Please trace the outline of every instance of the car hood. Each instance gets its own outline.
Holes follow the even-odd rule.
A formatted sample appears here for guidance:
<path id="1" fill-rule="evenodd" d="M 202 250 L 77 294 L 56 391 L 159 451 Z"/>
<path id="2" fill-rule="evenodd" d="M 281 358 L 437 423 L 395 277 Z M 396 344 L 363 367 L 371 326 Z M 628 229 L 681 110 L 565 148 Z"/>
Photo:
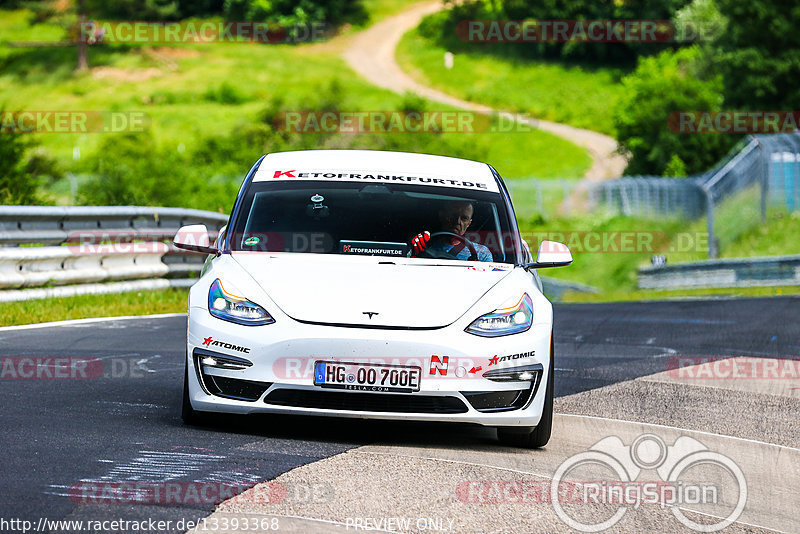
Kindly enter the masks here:
<path id="1" fill-rule="evenodd" d="M 433 328 L 452 324 L 495 285 L 512 271 L 511 265 L 413 259 L 395 259 L 383 257 L 363 257 L 283 253 L 274 254 L 239 252 L 231 255 L 252 277 L 285 314 L 297 320 L 318 323 L 409 328 Z M 366 312 L 374 312 L 371 318 Z"/>

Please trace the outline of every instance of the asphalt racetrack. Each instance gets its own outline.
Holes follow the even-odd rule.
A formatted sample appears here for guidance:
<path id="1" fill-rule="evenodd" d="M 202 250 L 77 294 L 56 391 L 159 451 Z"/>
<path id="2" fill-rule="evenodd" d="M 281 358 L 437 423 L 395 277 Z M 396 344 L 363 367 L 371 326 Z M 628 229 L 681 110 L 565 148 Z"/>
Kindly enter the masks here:
<path id="1" fill-rule="evenodd" d="M 191 502 L 87 502 L 77 490 L 84 481 L 227 482 L 245 487 L 276 479 L 306 486 L 285 498 L 280 506 L 263 510 L 226 503 L 214 515 L 263 513 L 283 518 L 282 531 L 329 531 L 354 525 L 352 517 L 442 515 L 441 530 L 461 532 L 572 531 L 546 507 L 511 508 L 511 512 L 462 498 L 457 488 L 471 479 L 492 480 L 512 472 L 550 475 L 563 459 L 608 435 L 633 436 L 648 429 L 641 425 L 662 425 L 676 436 L 690 431 L 734 457 L 736 447 L 758 447 L 737 461 L 748 480 L 747 509 L 730 529 L 792 531 L 798 529 L 797 467 L 765 477 L 765 463 L 777 458 L 797 459 L 799 378 L 705 382 L 681 382 L 665 371 L 676 358 L 739 358 L 787 361 L 800 355 L 800 298 L 774 298 L 555 306 L 556 418 L 552 443 L 541 451 L 522 451 L 498 446 L 492 429 L 470 426 L 274 416 L 222 417 L 213 428 L 187 427 L 179 419 L 186 323 L 184 316 L 112 320 L 17 329 L 0 329 L 0 357 L 17 362 L 22 358 L 94 358 L 103 362 L 89 379 L 14 378 L 7 367 L 0 385 L 2 404 L 0 518 L 31 521 L 68 519 L 193 520 L 209 516 L 223 498 Z M 624 528 L 688 531 L 674 517 L 657 511 L 638 515 Z M 388 502 L 381 508 L 380 489 L 368 488 L 389 469 L 396 469 Z M 425 507 L 425 492 L 437 495 L 437 512 Z M 407 530 L 387 522 L 380 530 Z M 427 530 L 416 523 L 408 531 Z M 469 464 L 474 471 L 455 473 Z M 775 484 L 782 488 L 772 499 Z"/>

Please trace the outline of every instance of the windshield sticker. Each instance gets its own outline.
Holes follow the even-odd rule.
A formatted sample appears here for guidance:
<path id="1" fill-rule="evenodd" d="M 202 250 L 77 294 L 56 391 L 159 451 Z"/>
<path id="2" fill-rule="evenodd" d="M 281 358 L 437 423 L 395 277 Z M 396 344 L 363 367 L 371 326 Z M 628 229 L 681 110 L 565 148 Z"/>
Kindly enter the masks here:
<path id="1" fill-rule="evenodd" d="M 342 254 L 359 255 L 373 255 L 403 257 L 408 254 L 409 248 L 406 243 L 384 242 L 358 241 L 340 240 L 340 251 Z"/>
<path id="2" fill-rule="evenodd" d="M 265 170 L 259 170 L 254 181 L 259 182 L 277 180 L 294 180 L 298 181 L 307 180 L 335 180 L 381 182 L 398 182 L 472 189 L 477 190 L 498 191 L 496 184 L 493 180 L 490 184 L 480 182 L 447 177 L 430 177 L 389 174 L 380 174 L 345 172 L 313 172 L 294 169 Z"/>
<path id="3" fill-rule="evenodd" d="M 507 266 L 491 264 L 484 266 L 472 266 L 468 267 L 468 270 L 481 271 L 479 272 L 496 271 L 506 271 L 510 269 Z"/>
<path id="4" fill-rule="evenodd" d="M 248 246 L 253 246 L 257 245 L 260 241 L 260 237 L 253 236 L 244 240 L 244 244 Z"/>

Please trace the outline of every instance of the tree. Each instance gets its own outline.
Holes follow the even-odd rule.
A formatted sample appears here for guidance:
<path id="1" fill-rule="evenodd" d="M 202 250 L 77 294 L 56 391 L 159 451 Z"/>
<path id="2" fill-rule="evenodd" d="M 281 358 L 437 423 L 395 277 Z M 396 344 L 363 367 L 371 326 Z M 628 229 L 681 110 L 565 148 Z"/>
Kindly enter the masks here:
<path id="1" fill-rule="evenodd" d="M 714 46 L 714 62 L 723 77 L 726 105 L 736 108 L 768 110 L 793 110 L 800 106 L 800 33 L 796 30 L 800 22 L 800 5 L 794 0 L 717 0 L 718 9 L 729 21 L 728 30 L 717 39 Z"/>
<path id="2" fill-rule="evenodd" d="M 625 93 L 618 103 L 614 115 L 618 138 L 624 149 L 631 153 L 632 157 L 626 170 L 626 174 L 648 174 L 663 175 L 668 171 L 673 175 L 679 167 L 690 173 L 706 171 L 723 156 L 737 139 L 730 136 L 713 133 L 700 134 L 673 132 L 668 125 L 668 118 L 675 111 L 720 110 L 723 102 L 722 91 L 722 81 L 719 76 L 705 77 L 700 69 L 700 52 L 695 46 L 674 51 L 666 51 L 654 57 L 640 58 L 636 70 L 624 79 Z"/>
<path id="3" fill-rule="evenodd" d="M 136 205 L 181 206 L 186 200 L 187 169 L 188 165 L 187 158 L 178 153 L 173 147 L 158 146 L 150 131 L 142 133 L 116 134 L 107 136 L 102 142 L 96 154 L 87 160 L 86 171 L 95 175 L 80 188 L 79 197 L 81 203 L 91 205 Z"/>
<path id="4" fill-rule="evenodd" d="M 284 25 L 305 25 L 315 23 L 324 23 L 336 25 L 346 22 L 353 23 L 362 23 L 366 21 L 368 16 L 362 0 L 225 0 L 224 8 L 226 17 L 230 20 L 275 21 Z"/>
<path id="5" fill-rule="evenodd" d="M 39 190 L 42 180 L 46 176 L 54 178 L 59 176 L 60 172 L 51 158 L 44 154 L 36 151 L 38 144 L 31 134 L 14 131 L 4 126 L 0 130 L 0 161 L 4 162 L 0 167 L 0 205 L 31 205 L 43 203 L 43 199 Z M 0 117 L 4 118 L 8 116 L 6 112 L 0 110 Z"/>
<path id="6" fill-rule="evenodd" d="M 98 0 L 75 0 L 71 2 L 60 2 L 56 0 L 30 0 L 23 5 L 32 11 L 35 19 L 39 22 L 46 21 L 64 28 L 67 38 L 76 44 L 77 56 L 76 70 L 83 71 L 89 69 L 88 58 L 88 47 L 90 43 L 84 34 L 84 29 L 93 6 Z"/>

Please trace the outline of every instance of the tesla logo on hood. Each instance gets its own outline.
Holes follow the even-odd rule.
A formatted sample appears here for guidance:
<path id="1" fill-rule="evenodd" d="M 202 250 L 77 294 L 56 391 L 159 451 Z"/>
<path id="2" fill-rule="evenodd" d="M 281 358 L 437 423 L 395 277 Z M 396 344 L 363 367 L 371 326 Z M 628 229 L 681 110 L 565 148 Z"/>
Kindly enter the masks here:
<path id="1" fill-rule="evenodd" d="M 371 320 L 374 315 L 377 315 L 380 313 L 376 312 L 365 312 L 367 311 L 361 313 L 367 315 Z"/>

